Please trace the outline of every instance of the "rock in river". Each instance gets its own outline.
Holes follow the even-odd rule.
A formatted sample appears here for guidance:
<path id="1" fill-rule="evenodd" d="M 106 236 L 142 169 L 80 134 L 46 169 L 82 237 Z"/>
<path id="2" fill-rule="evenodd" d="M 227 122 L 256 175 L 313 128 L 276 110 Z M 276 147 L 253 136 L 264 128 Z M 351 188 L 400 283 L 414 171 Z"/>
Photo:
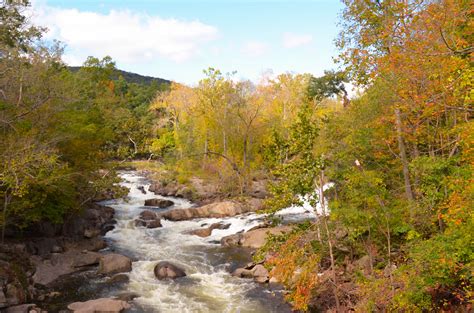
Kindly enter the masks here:
<path id="1" fill-rule="evenodd" d="M 165 279 L 169 279 L 167 278 L 173 279 L 186 276 L 186 274 L 183 269 L 180 268 L 166 261 L 161 261 L 155 266 L 154 271 L 155 276 L 160 280 Z"/>
<path id="2" fill-rule="evenodd" d="M 131 308 L 127 302 L 120 300 L 116 299 L 104 298 L 98 298 L 100 299 L 91 300 L 84 302 L 78 302 L 72 303 L 68 305 L 68 309 L 76 313 L 86 313 L 99 312 L 116 313 L 121 312 L 125 309 Z"/>
<path id="3" fill-rule="evenodd" d="M 195 218 L 217 218 L 228 217 L 249 212 L 255 211 L 257 208 L 251 205 L 246 205 L 233 201 L 223 201 L 221 202 L 217 202 L 195 208 L 179 209 L 173 209 L 166 212 L 161 213 L 160 216 L 166 219 L 173 221 L 178 221 L 187 220 Z"/>
<path id="4" fill-rule="evenodd" d="M 99 273 L 104 274 L 110 274 L 124 272 L 130 272 L 132 269 L 131 259 L 125 256 L 118 254 L 106 254 L 100 258 L 99 265 Z"/>
<path id="5" fill-rule="evenodd" d="M 149 228 L 153 228 L 162 227 L 160 219 L 156 213 L 148 210 L 144 210 L 146 211 L 141 212 L 139 216 L 139 219 L 135 220 L 135 225 L 138 226 L 143 226 Z"/>
<path id="6" fill-rule="evenodd" d="M 224 224 L 221 222 L 219 223 L 215 223 L 206 228 L 203 228 L 190 231 L 189 234 L 194 235 L 201 237 L 207 237 L 211 235 L 213 230 L 216 229 L 227 229 L 232 225 L 230 224 Z"/>
<path id="7" fill-rule="evenodd" d="M 61 276 L 73 273 L 82 270 L 88 266 L 95 265 L 99 262 L 101 255 L 98 253 L 86 251 L 87 252 L 82 252 L 74 250 L 59 254 L 53 254 L 50 259 L 32 258 L 33 263 L 36 265 L 36 270 L 33 279 L 34 283 L 42 285 L 47 285 L 51 283 Z"/>
<path id="8" fill-rule="evenodd" d="M 174 205 L 174 202 L 170 200 L 165 199 L 161 199 L 155 198 L 157 199 L 149 199 L 145 200 L 145 206 L 149 206 L 161 208 L 166 208 Z"/>
<path id="9" fill-rule="evenodd" d="M 232 274 L 233 276 L 245 278 L 253 278 L 256 282 L 261 283 L 265 283 L 269 281 L 269 273 L 268 271 L 263 265 L 259 264 L 254 264 L 249 268 L 239 268 L 235 270 Z"/>
<path id="10" fill-rule="evenodd" d="M 262 247 L 265 244 L 268 234 L 275 235 L 279 235 L 285 232 L 289 232 L 292 228 L 289 226 L 278 226 L 280 227 L 268 228 L 260 228 L 248 231 L 249 232 L 234 234 L 235 235 L 226 236 L 221 239 L 221 244 L 224 246 L 234 246 L 239 245 L 244 247 L 248 247 L 257 249 Z"/>

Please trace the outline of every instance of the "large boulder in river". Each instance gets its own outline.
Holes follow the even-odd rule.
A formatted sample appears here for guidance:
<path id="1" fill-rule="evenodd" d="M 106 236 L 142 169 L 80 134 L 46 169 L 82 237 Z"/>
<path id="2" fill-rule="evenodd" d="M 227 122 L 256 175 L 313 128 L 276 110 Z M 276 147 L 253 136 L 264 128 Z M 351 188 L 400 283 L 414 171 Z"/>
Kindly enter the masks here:
<path id="1" fill-rule="evenodd" d="M 240 277 L 245 278 L 253 278 L 256 282 L 261 283 L 265 283 L 269 281 L 269 273 L 267 269 L 261 264 L 252 264 L 252 265 L 246 268 L 239 268 L 235 270 L 232 274 L 232 276 Z"/>
<path id="2" fill-rule="evenodd" d="M 132 269 L 132 264 L 131 259 L 125 256 L 118 254 L 106 254 L 101 257 L 99 263 L 99 268 L 98 272 L 102 274 L 110 274 L 124 272 L 130 272 Z"/>
<path id="3" fill-rule="evenodd" d="M 155 276 L 160 280 L 167 279 L 173 279 L 186 276 L 186 275 L 185 271 L 177 266 L 170 263 L 166 261 L 161 261 L 155 266 L 154 271 Z"/>
<path id="4" fill-rule="evenodd" d="M 157 198 L 153 199 L 149 199 L 145 200 L 145 206 L 149 206 L 161 208 L 166 208 L 174 205 L 174 202 L 170 200 L 166 199 L 160 199 Z"/>
<path id="5" fill-rule="evenodd" d="M 139 219 L 135 220 L 135 225 L 138 226 L 143 226 L 149 228 L 153 228 L 162 227 L 160 219 L 156 213 L 148 210 L 144 211 L 142 211 L 139 216 Z"/>
<path id="6" fill-rule="evenodd" d="M 144 211 L 143 211 L 139 214 L 139 218 L 143 220 L 156 220 L 158 217 L 156 213 L 152 211 L 146 210 Z"/>
<path id="7" fill-rule="evenodd" d="M 254 207 L 242 204 L 237 202 L 231 201 L 224 201 L 222 202 L 217 202 L 195 208 L 181 209 L 176 209 L 170 210 L 166 212 L 161 213 L 160 216 L 166 219 L 174 221 L 178 221 L 187 220 L 195 218 L 218 218 L 234 216 L 240 214 L 249 212 L 254 211 Z"/>
<path id="8" fill-rule="evenodd" d="M 69 304 L 67 308 L 75 313 L 116 313 L 121 312 L 125 309 L 131 308 L 127 302 L 120 300 L 116 299 L 104 298 L 99 299 L 91 300 L 84 302 L 76 302 Z"/>
<path id="9" fill-rule="evenodd" d="M 60 276 L 69 274 L 80 271 L 90 266 L 98 264 L 101 256 L 99 253 L 86 251 L 85 253 L 77 250 L 71 250 L 64 253 L 53 253 L 50 259 L 42 259 L 36 256 L 31 258 L 32 263 L 36 266 L 36 270 L 33 276 L 33 282 L 44 286 L 48 285 L 60 277 Z"/>
<path id="10" fill-rule="evenodd" d="M 209 227 L 205 228 L 198 229 L 190 231 L 189 234 L 194 235 L 201 237 L 206 237 L 210 236 L 213 230 L 216 229 L 227 229 L 232 225 L 230 224 L 224 224 L 221 222 L 219 223 L 215 223 L 210 225 Z"/>
<path id="11" fill-rule="evenodd" d="M 285 232 L 289 232 L 292 228 L 289 226 L 278 226 L 280 227 L 266 228 L 260 228 L 248 231 L 249 232 L 234 234 L 235 235 L 226 236 L 221 239 L 221 244 L 224 246 L 235 246 L 239 245 L 245 247 L 253 248 L 257 249 L 262 247 L 265 243 L 268 235 L 279 235 Z"/>

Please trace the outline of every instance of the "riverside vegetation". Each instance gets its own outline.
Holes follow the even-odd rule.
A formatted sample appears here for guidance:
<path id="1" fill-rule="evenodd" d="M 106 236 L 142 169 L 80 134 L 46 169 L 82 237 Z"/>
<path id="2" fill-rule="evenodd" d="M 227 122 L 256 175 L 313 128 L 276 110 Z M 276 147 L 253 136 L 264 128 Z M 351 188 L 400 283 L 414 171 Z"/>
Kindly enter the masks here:
<path id="1" fill-rule="evenodd" d="M 2 239 L 18 236 L 44 223 L 60 224 L 68 217 L 80 214 L 83 207 L 114 192 L 112 185 L 117 179 L 113 168 L 123 160 L 140 158 L 162 186 L 187 185 L 186 197 L 193 198 L 198 194 L 191 183 L 198 179 L 214 183 L 216 197 L 239 199 L 255 191 L 255 186 L 265 184 L 270 192 L 263 208 L 275 225 L 280 221 L 271 215 L 288 206 L 301 204 L 303 195 L 318 215 L 316 221 L 301 223 L 288 233 L 272 235 L 254 256 L 256 262 L 263 262 L 271 275 L 288 289 L 287 299 L 296 310 L 347 311 L 470 311 L 473 306 L 473 271 L 474 245 L 472 165 L 474 160 L 473 93 L 473 33 L 472 4 L 467 0 L 411 1 L 382 1 L 344 0 L 345 8 L 341 17 L 341 32 L 337 40 L 340 71 L 328 71 L 320 77 L 304 74 L 284 74 L 255 83 L 234 80 L 232 75 L 210 68 L 204 72 L 205 77 L 194 87 L 173 83 L 145 83 L 129 82 L 119 75 L 111 58 L 89 58 L 79 70 L 72 71 L 61 61 L 62 45 L 41 40 L 44 29 L 30 25 L 22 14 L 23 5 L 8 2 L 0 9 L 0 182 Z M 361 91 L 350 100 L 347 94 L 346 81 L 359 86 Z"/>

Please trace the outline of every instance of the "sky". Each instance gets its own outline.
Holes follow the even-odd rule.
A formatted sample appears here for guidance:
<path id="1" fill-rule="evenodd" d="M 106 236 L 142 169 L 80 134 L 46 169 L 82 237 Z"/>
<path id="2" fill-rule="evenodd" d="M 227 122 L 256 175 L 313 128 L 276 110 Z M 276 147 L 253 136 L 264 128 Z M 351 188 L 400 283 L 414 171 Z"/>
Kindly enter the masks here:
<path id="1" fill-rule="evenodd" d="M 338 32 L 338 22 L 343 6 L 339 0 L 205 0 L 131 0 L 127 1 L 115 0 L 33 0 L 32 5 L 31 21 L 35 24 L 49 28 L 46 39 L 58 39 L 66 45 L 64 60 L 70 65 L 81 65 L 89 55 L 101 58 L 109 54 L 120 69 L 150 76 L 163 78 L 194 86 L 204 76 L 203 70 L 209 67 L 217 68 L 224 73 L 236 71 L 235 78 L 240 79 L 249 79 L 257 83 L 263 75 L 274 75 L 287 72 L 321 75 L 324 70 L 336 68 L 332 58 L 338 54 L 334 42 Z"/>

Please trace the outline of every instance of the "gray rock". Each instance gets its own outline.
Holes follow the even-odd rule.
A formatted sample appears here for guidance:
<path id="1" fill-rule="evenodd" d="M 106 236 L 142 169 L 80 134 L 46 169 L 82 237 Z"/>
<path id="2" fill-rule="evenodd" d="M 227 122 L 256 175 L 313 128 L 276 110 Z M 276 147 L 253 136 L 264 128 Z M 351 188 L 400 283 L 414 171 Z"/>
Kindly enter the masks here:
<path id="1" fill-rule="evenodd" d="M 63 252 L 63 248 L 57 245 L 55 245 L 54 247 L 53 245 L 51 252 L 55 253 L 59 253 Z"/>
<path id="2" fill-rule="evenodd" d="M 158 218 L 157 220 L 149 221 L 145 223 L 145 227 L 149 228 L 150 229 L 162 227 L 161 221 Z"/>
<path id="3" fill-rule="evenodd" d="M 9 306 L 14 305 L 22 303 L 26 300 L 26 296 L 23 290 L 19 284 L 12 283 L 7 285 L 5 297 L 6 297 L 6 301 Z"/>
<path id="4" fill-rule="evenodd" d="M 115 227 L 116 226 L 112 223 L 107 223 L 109 224 L 104 224 L 101 229 L 101 235 L 105 235 L 108 232 L 114 229 Z"/>
<path id="5" fill-rule="evenodd" d="M 35 304 L 21 304 L 23 305 L 11 306 L 5 309 L 4 313 L 30 313 L 31 311 L 36 312 L 41 312 L 41 309 L 37 308 Z"/>
<path id="6" fill-rule="evenodd" d="M 144 210 L 146 211 L 142 211 L 139 215 L 139 218 L 142 220 L 146 221 L 151 220 L 156 220 L 158 217 L 156 213 L 152 211 L 148 210 Z"/>
<path id="7" fill-rule="evenodd" d="M 174 202 L 170 200 L 166 199 L 149 199 L 145 200 L 145 206 L 149 206 L 161 208 L 167 208 L 174 205 Z"/>
<path id="8" fill-rule="evenodd" d="M 235 234 L 233 235 L 225 236 L 221 238 L 221 245 L 227 247 L 240 245 L 239 244 L 241 238 L 241 234 Z"/>
<path id="9" fill-rule="evenodd" d="M 136 293 L 130 292 L 124 292 L 115 296 L 115 298 L 124 301 L 131 301 L 135 298 L 139 297 L 140 295 Z"/>
<path id="10" fill-rule="evenodd" d="M 68 309 L 76 313 L 106 313 L 104 312 L 111 313 L 117 313 L 121 312 L 125 309 L 130 308 L 130 305 L 126 302 L 122 300 L 106 298 L 101 298 L 99 299 L 91 300 L 84 302 L 78 302 L 72 303 L 68 305 Z"/>
<path id="11" fill-rule="evenodd" d="M 117 283 L 124 283 L 129 282 L 130 279 L 128 275 L 121 273 L 123 274 L 117 274 L 108 279 L 107 282 L 108 283 L 112 284 Z"/>
<path id="12" fill-rule="evenodd" d="M 93 238 L 99 236 L 101 233 L 102 232 L 98 229 L 86 229 L 84 232 L 84 237 L 89 238 Z"/>
<path id="13" fill-rule="evenodd" d="M 246 269 L 242 268 L 237 268 L 232 274 L 232 276 L 244 278 L 253 278 L 253 274 L 251 270 Z"/>
<path id="14" fill-rule="evenodd" d="M 161 261 L 155 266 L 154 271 L 155 276 L 160 280 L 167 279 L 175 279 L 177 278 L 186 276 L 186 275 L 185 271 L 177 266 L 170 263 L 166 261 Z"/>
<path id="15" fill-rule="evenodd" d="M 7 301 L 6 297 L 2 288 L 0 288 L 0 308 L 6 307 L 7 305 Z"/>
<path id="16" fill-rule="evenodd" d="M 53 254 L 50 260 L 43 260 L 40 258 L 31 258 L 36 267 L 36 271 L 32 278 L 35 283 L 46 286 L 54 281 L 62 275 L 70 274 L 84 269 L 84 267 L 98 264 L 101 254 L 94 252 L 82 252 L 74 250 L 59 254 Z"/>
<path id="17" fill-rule="evenodd" d="M 268 271 L 262 264 L 253 265 L 248 264 L 246 268 L 239 268 L 235 270 L 232 274 L 232 276 L 234 276 L 244 278 L 253 278 L 256 282 L 261 283 L 265 283 L 269 281 L 269 273 Z"/>
<path id="18" fill-rule="evenodd" d="M 227 229 L 231 226 L 230 222 L 229 224 L 224 224 L 221 222 L 219 223 L 215 223 L 206 228 L 198 229 L 194 230 L 189 232 L 189 234 L 194 235 L 201 237 L 207 237 L 211 235 L 213 230 L 216 229 Z"/>
<path id="19" fill-rule="evenodd" d="M 99 268 L 98 272 L 102 274 L 111 274 L 123 272 L 130 272 L 132 269 L 132 264 L 131 259 L 125 256 L 118 254 L 109 254 L 103 255 L 100 259 L 99 264 Z"/>
<path id="20" fill-rule="evenodd" d="M 162 227 L 160 218 L 158 216 L 155 212 L 147 210 L 140 212 L 139 219 L 135 220 L 135 225 L 150 228 L 155 228 Z"/>
<path id="21" fill-rule="evenodd" d="M 175 209 L 169 210 L 160 214 L 161 217 L 172 221 L 179 221 L 192 219 L 197 218 L 217 218 L 228 217 L 253 211 L 255 209 L 252 207 L 238 202 L 232 201 L 224 201 L 220 202 L 217 202 L 205 205 L 195 208 L 179 209 Z"/>
<path id="22" fill-rule="evenodd" d="M 241 234 L 237 234 L 226 236 L 221 239 L 221 245 L 226 246 L 235 246 L 239 245 L 245 247 L 257 249 L 262 247 L 265 243 L 266 239 L 269 234 L 274 235 L 279 235 L 283 233 L 291 231 L 292 228 L 289 226 L 278 226 L 280 227 L 266 228 L 260 228 L 252 230 L 246 232 Z"/>
<path id="23" fill-rule="evenodd" d="M 251 271 L 255 281 L 259 283 L 264 283 L 268 281 L 269 279 L 269 273 L 267 269 L 262 265 L 261 264 L 257 264 Z"/>

